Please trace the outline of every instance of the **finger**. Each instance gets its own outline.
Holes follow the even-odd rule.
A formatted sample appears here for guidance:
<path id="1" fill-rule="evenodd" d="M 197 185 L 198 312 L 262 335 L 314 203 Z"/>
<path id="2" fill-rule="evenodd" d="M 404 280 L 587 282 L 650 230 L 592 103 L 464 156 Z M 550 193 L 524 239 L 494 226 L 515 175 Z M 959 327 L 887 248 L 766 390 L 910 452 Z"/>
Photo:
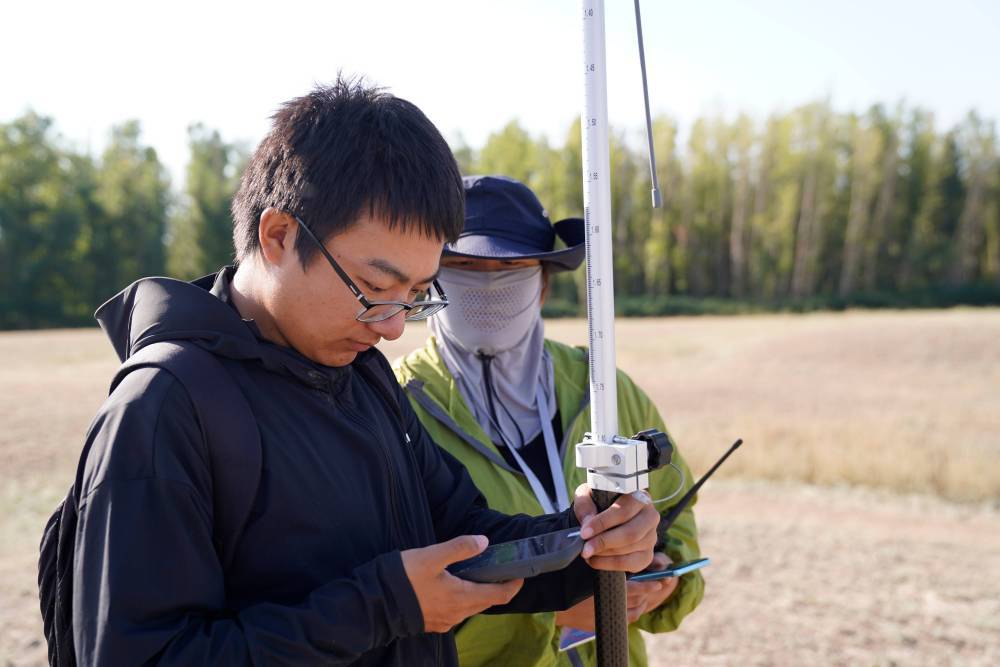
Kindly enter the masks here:
<path id="1" fill-rule="evenodd" d="M 607 529 L 600 531 L 585 544 L 583 551 L 584 558 L 588 558 L 592 555 L 619 555 L 638 549 L 652 549 L 657 540 L 656 528 L 659 515 L 652 507 L 642 505 L 636 514 L 631 517 L 622 525 L 608 525 Z M 593 518 L 589 523 L 589 527 L 599 526 L 603 515 L 611 509 Z M 586 533 L 586 527 L 581 532 L 581 537 Z"/>
<path id="2" fill-rule="evenodd" d="M 641 503 L 630 496 L 619 496 L 611 506 L 582 524 L 581 537 L 586 539 L 626 523 L 641 512 L 645 507 L 657 514 L 652 506 Z"/>
<path id="3" fill-rule="evenodd" d="M 648 569 L 655 570 L 662 570 L 672 563 L 672 559 L 664 553 L 660 552 L 654 552 L 653 559 Z"/>
<path id="4" fill-rule="evenodd" d="M 587 561 L 589 566 L 594 569 L 611 571 L 638 572 L 645 568 L 651 560 L 651 554 L 647 551 L 623 555 L 601 556 L 594 556 Z"/>
<path id="5" fill-rule="evenodd" d="M 643 537 L 636 541 L 631 541 L 631 538 L 616 536 L 611 532 L 594 538 L 586 544 L 591 545 L 593 549 L 587 550 L 585 545 L 583 553 L 584 558 L 588 559 L 594 556 L 626 555 L 635 552 L 648 552 L 648 562 L 652 563 L 653 549 L 655 545 L 655 539 Z"/>
<path id="6" fill-rule="evenodd" d="M 627 610 L 627 618 L 629 624 L 633 623 L 641 617 L 645 610 L 644 604 L 633 607 L 629 607 Z"/>
<path id="7" fill-rule="evenodd" d="M 523 584 L 523 578 L 500 583 L 477 583 L 461 580 L 464 585 L 461 593 L 463 600 L 469 608 L 474 609 L 473 613 L 477 613 L 482 610 L 493 606 L 507 604 L 519 591 Z"/>
<path id="8" fill-rule="evenodd" d="M 575 498 L 573 504 L 573 509 L 578 521 L 582 527 L 589 518 L 597 514 L 597 509 L 591 495 L 590 485 L 582 484 L 575 490 Z"/>
<path id="9" fill-rule="evenodd" d="M 638 601 L 639 598 L 653 594 L 659 591 L 663 580 L 647 581 L 636 581 L 628 580 L 626 584 L 628 600 L 633 600 Z"/>
<path id="10" fill-rule="evenodd" d="M 645 608 L 647 607 L 652 595 L 656 594 L 654 590 L 647 589 L 642 594 L 638 595 L 634 601 L 627 601 L 626 604 L 627 607 L 643 606 Z M 658 584 L 658 582 L 648 582 L 654 584 Z"/>
<path id="11" fill-rule="evenodd" d="M 497 591 L 498 598 L 495 604 L 506 604 L 514 598 L 523 586 L 524 580 L 522 579 L 518 579 L 502 583 L 502 590 Z"/>
<path id="12" fill-rule="evenodd" d="M 426 548 L 432 564 L 438 566 L 442 569 L 448 565 L 477 555 L 483 551 L 489 543 L 488 538 L 482 535 L 464 535 Z"/>
<path id="13" fill-rule="evenodd" d="M 586 542 L 582 551 L 582 556 L 586 559 L 596 556 L 626 555 L 635 552 L 648 552 L 648 562 L 652 562 L 653 551 L 656 541 L 655 533 L 636 537 L 632 532 L 617 532 L 626 530 L 622 528 L 618 528 L 597 536 Z"/>

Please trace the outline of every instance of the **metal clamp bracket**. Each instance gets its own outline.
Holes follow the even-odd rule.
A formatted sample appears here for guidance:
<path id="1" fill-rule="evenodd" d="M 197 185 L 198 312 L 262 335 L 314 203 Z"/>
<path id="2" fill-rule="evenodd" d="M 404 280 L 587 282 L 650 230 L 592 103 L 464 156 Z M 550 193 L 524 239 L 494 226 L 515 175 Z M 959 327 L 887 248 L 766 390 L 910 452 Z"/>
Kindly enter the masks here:
<path id="1" fill-rule="evenodd" d="M 670 463 L 672 448 L 667 434 L 651 429 L 639 433 L 633 439 L 614 435 L 611 444 L 597 440 L 589 433 L 585 433 L 583 441 L 576 446 L 576 465 L 587 469 L 587 479 L 591 489 L 621 493 L 629 493 L 649 487 L 648 471 Z"/>
<path id="2" fill-rule="evenodd" d="M 587 469 L 588 483 L 592 489 L 621 493 L 629 493 L 642 489 L 648 488 L 647 455 L 646 442 L 615 436 L 610 444 L 596 440 L 588 432 L 581 443 L 576 446 L 576 465 Z"/>

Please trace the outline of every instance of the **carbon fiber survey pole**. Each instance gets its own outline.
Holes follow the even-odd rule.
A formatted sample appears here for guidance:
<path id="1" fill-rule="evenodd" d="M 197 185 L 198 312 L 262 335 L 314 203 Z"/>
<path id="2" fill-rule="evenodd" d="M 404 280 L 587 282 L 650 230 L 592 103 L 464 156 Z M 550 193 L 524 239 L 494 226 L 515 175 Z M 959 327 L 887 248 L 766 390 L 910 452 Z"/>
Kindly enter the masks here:
<path id="1" fill-rule="evenodd" d="M 582 141 L 584 207 L 586 227 L 587 303 L 589 335 L 590 393 L 592 410 L 590 439 L 592 443 L 611 444 L 618 432 L 615 347 L 610 178 L 606 72 L 604 0 L 582 0 L 585 105 L 581 121 Z M 597 571 L 595 575 L 595 603 L 598 664 L 602 667 L 626 667 L 628 663 L 628 639 L 625 573 Z M 613 491 L 595 490 L 594 497 L 599 509 L 607 509 L 618 495 Z"/>

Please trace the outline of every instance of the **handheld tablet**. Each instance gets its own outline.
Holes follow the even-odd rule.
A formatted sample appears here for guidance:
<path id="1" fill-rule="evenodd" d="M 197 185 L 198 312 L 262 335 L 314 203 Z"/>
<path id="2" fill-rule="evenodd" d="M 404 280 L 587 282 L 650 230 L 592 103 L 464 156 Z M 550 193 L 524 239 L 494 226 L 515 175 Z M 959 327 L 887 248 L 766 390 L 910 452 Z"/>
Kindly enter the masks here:
<path id="1" fill-rule="evenodd" d="M 530 577 L 565 568 L 582 552 L 584 542 L 580 537 L 580 528 L 572 528 L 490 546 L 477 556 L 452 564 L 447 568 L 450 573 L 460 578 L 479 583 L 495 583 Z"/>
<path id="2" fill-rule="evenodd" d="M 708 565 L 710 561 L 707 557 L 698 559 L 671 564 L 667 567 L 661 570 L 647 570 L 628 577 L 629 581 L 652 581 L 665 578 L 676 577 L 701 568 Z"/>

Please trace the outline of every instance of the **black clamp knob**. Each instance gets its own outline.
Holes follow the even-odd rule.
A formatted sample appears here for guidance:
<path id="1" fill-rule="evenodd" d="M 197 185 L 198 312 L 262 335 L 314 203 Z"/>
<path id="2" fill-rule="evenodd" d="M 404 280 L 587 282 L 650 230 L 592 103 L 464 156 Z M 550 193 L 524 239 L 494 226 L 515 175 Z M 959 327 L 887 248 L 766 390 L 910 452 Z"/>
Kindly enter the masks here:
<path id="1" fill-rule="evenodd" d="M 674 448 L 673 444 L 667 434 L 656 429 L 647 429 L 636 434 L 632 439 L 645 442 L 647 446 L 648 461 L 647 470 L 654 470 L 660 467 L 668 465 L 671 461 Z"/>

